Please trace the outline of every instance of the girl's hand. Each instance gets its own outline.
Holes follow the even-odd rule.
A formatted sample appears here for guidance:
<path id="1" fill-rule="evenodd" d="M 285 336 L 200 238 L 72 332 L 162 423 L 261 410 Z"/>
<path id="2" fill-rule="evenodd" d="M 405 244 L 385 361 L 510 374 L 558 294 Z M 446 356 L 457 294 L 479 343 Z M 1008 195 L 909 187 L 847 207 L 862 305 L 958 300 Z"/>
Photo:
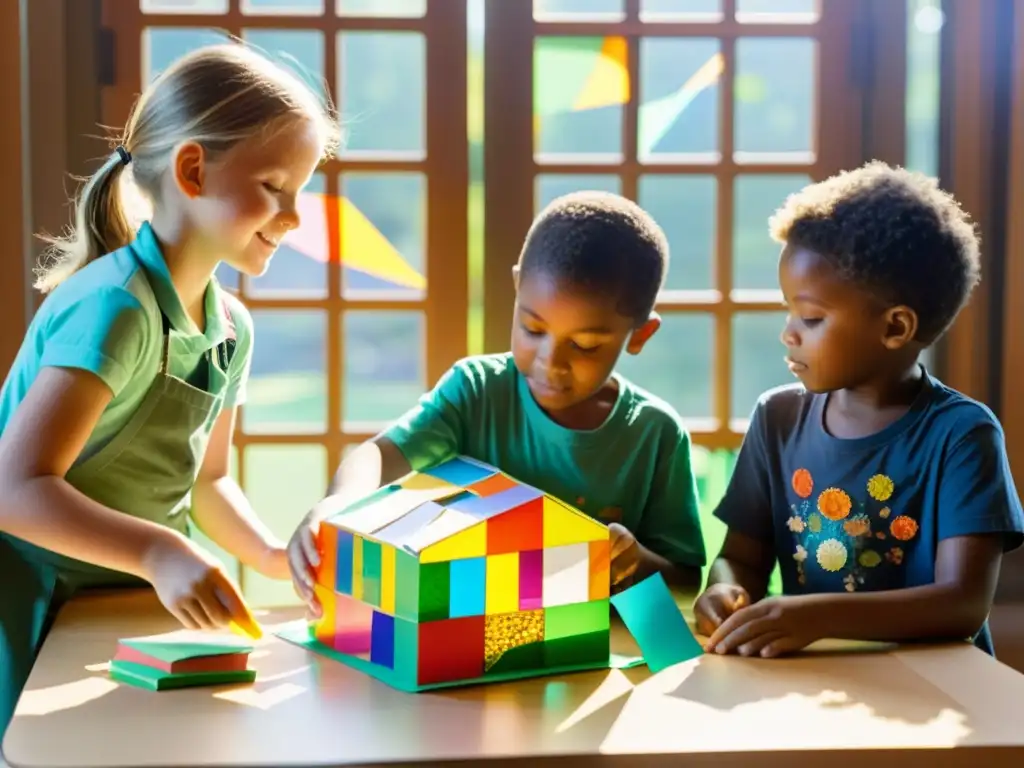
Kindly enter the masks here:
<path id="1" fill-rule="evenodd" d="M 610 560 L 611 584 L 613 588 L 634 575 L 639 567 L 641 559 L 640 545 L 633 534 L 621 524 L 612 523 L 608 525 L 610 533 Z"/>
<path id="2" fill-rule="evenodd" d="M 697 633 L 708 637 L 712 636 L 723 622 L 741 608 L 750 605 L 751 601 L 750 596 L 744 588 L 738 585 L 723 583 L 718 583 L 710 586 L 699 596 L 694 605 L 694 614 Z"/>
<path id="3" fill-rule="evenodd" d="M 824 636 L 818 627 L 819 623 L 810 604 L 799 596 L 780 596 L 766 599 L 736 611 L 719 626 L 711 636 L 706 647 L 707 651 L 722 654 L 735 652 L 743 656 L 775 657 L 782 654 L 799 650 Z"/>
<path id="4" fill-rule="evenodd" d="M 242 598 L 220 562 L 200 547 L 184 537 L 174 534 L 160 540 L 146 557 L 147 578 L 153 585 L 160 601 L 175 618 L 188 629 L 216 629 L 228 626 L 232 621 L 243 627 L 249 624 L 249 614 Z"/>
<path id="5" fill-rule="evenodd" d="M 320 559 L 316 539 L 319 529 L 319 519 L 318 508 L 314 508 L 303 519 L 294 532 L 287 545 L 287 559 L 294 588 L 297 594 L 304 601 L 314 619 L 322 616 L 322 609 L 315 595 L 314 586 L 316 579 L 315 573 L 320 564 Z"/>

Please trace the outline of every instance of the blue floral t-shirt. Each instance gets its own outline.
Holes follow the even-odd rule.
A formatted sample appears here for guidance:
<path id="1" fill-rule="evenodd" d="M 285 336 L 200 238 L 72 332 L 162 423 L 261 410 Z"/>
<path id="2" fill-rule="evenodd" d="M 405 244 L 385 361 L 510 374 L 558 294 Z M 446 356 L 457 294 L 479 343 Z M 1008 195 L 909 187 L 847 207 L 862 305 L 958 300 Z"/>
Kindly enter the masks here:
<path id="1" fill-rule="evenodd" d="M 900 589 L 933 583 L 938 542 L 946 538 L 974 534 L 1002 534 L 1005 552 L 1024 543 L 1024 513 L 1010 473 L 1002 428 L 989 408 L 947 387 L 925 371 L 923 389 L 905 415 L 878 433 L 857 439 L 838 439 L 825 431 L 823 417 L 827 396 L 810 393 L 798 384 L 777 388 L 759 398 L 726 493 L 714 514 L 731 529 L 771 544 L 778 556 L 784 594 Z M 988 624 L 975 640 L 979 647 L 992 653 Z"/>

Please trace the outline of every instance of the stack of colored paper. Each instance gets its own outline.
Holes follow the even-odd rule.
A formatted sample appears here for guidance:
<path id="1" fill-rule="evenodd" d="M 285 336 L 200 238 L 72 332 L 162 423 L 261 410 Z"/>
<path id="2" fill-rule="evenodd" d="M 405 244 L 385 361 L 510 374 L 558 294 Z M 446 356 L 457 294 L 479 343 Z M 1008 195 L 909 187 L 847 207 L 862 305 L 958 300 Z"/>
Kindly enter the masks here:
<path id="1" fill-rule="evenodd" d="M 164 690 L 196 686 L 250 683 L 255 680 L 256 671 L 248 667 L 249 656 L 254 647 L 234 638 L 212 637 L 208 639 L 191 636 L 183 638 L 168 635 L 151 637 L 122 639 L 110 664 L 110 677 L 121 682 L 152 690 Z"/>

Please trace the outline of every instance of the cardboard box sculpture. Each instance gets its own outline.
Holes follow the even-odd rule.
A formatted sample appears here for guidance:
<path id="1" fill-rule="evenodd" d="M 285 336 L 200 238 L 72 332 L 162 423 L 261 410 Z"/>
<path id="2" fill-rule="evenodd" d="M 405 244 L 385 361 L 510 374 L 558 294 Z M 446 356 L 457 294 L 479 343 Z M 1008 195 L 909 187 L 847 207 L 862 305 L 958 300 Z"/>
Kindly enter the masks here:
<path id="1" fill-rule="evenodd" d="M 407 477 L 336 513 L 320 527 L 318 544 L 321 558 L 315 591 L 325 612 L 312 628 L 320 650 L 403 690 L 415 690 L 610 666 L 609 528 L 574 508 L 487 465 L 461 456 Z"/>

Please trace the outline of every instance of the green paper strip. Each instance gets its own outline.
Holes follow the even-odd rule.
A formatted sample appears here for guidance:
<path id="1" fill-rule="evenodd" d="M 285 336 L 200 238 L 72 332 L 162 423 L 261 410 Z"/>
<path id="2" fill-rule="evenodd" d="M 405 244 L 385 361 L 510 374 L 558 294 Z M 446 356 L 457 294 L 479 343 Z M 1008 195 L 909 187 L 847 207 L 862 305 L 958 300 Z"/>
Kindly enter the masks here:
<path id="1" fill-rule="evenodd" d="M 611 597 L 611 602 L 638 645 L 651 671 L 656 673 L 670 666 L 698 657 L 704 653 L 703 648 L 692 633 L 660 573 L 655 574 Z"/>
<path id="2" fill-rule="evenodd" d="M 250 683 L 256 679 L 256 671 L 251 669 L 237 671 L 173 674 L 164 672 L 134 662 L 111 661 L 109 676 L 120 682 L 155 691 L 198 686 L 210 686 L 227 684 Z"/>

